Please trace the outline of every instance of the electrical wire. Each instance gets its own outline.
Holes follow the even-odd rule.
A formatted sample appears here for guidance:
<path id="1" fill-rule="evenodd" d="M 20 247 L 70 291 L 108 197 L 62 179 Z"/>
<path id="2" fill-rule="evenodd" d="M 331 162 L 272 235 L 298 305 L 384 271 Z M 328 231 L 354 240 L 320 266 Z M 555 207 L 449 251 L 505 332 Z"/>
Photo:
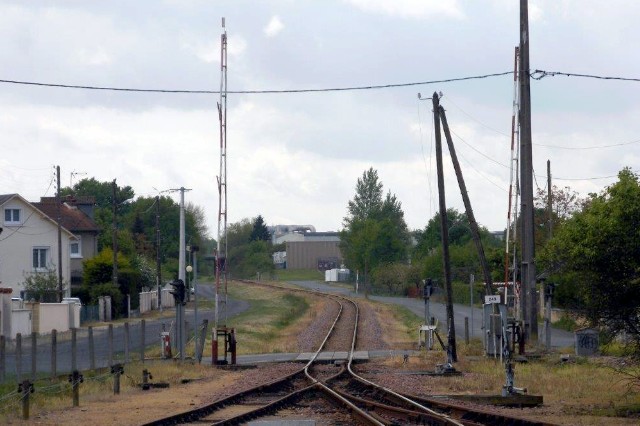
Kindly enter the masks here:
<path id="1" fill-rule="evenodd" d="M 482 126 L 496 133 L 506 137 L 510 139 L 511 136 L 490 126 L 487 125 L 481 121 L 477 119 L 470 114 L 465 111 L 454 102 L 451 98 L 449 94 L 447 94 L 446 99 L 448 104 L 450 102 L 453 106 L 465 115 Z"/>
<path id="2" fill-rule="evenodd" d="M 513 73 L 512 71 L 500 72 L 480 75 L 459 77 L 436 80 L 431 80 L 418 82 L 396 83 L 377 85 L 354 86 L 325 88 L 317 88 L 289 89 L 275 90 L 271 89 L 263 90 L 241 90 L 235 91 L 229 90 L 225 93 L 232 94 L 268 94 L 301 93 L 330 92 L 348 91 L 369 90 L 393 88 L 406 87 L 473 80 L 509 75 Z M 107 91 L 135 92 L 152 93 L 185 94 L 220 94 L 220 90 L 194 90 L 172 89 L 136 88 L 130 88 L 103 86 L 83 85 L 51 83 L 17 80 L 0 79 L 0 83 L 58 88 Z"/>
<path id="3" fill-rule="evenodd" d="M 571 181 L 583 181 L 596 180 L 614 178 L 618 176 L 617 174 L 615 175 L 603 176 L 595 177 L 577 178 L 573 178 L 553 177 L 554 180 Z"/>
<path id="4" fill-rule="evenodd" d="M 482 177 L 490 183 L 495 186 L 502 191 L 506 193 L 508 193 L 508 191 L 504 188 L 490 179 L 483 173 L 478 170 L 471 162 L 467 160 L 461 152 L 457 151 L 456 150 L 457 155 L 464 160 L 464 162 Z"/>
<path id="5" fill-rule="evenodd" d="M 564 76 L 567 77 L 577 77 L 594 79 L 609 80 L 625 81 L 636 82 L 640 82 L 640 78 L 623 77 L 615 76 L 607 76 L 588 74 L 572 73 L 557 71 L 550 71 L 540 70 L 536 69 L 536 70 L 530 73 L 530 77 L 536 80 L 540 80 L 546 77 Z"/>
<path id="6" fill-rule="evenodd" d="M 533 144 L 533 145 L 551 148 L 570 150 L 586 150 L 601 149 L 615 147 L 623 146 L 640 143 L 640 139 L 639 139 L 628 142 L 620 143 L 605 145 L 594 146 L 572 147 L 554 145 L 542 144 Z"/>
<path id="7" fill-rule="evenodd" d="M 510 167 L 505 164 L 498 161 L 490 157 L 482 152 L 466 141 L 452 130 L 450 128 L 450 132 L 466 145 L 484 157 L 496 164 L 508 169 L 510 169 Z"/>
<path id="8" fill-rule="evenodd" d="M 495 73 L 424 81 L 418 82 L 396 83 L 377 85 L 351 86 L 342 87 L 324 88 L 282 89 L 249 90 L 225 91 L 229 94 L 282 94 L 328 92 L 370 90 L 405 87 L 475 80 L 509 75 L 513 74 L 513 70 Z M 179 89 L 133 88 L 106 86 L 83 85 L 51 83 L 20 80 L 0 79 L 0 83 L 44 87 L 87 90 L 156 93 L 177 94 L 220 94 L 220 90 L 211 90 L 197 89 L 193 90 Z M 608 80 L 613 80 L 633 82 L 640 82 L 640 78 L 609 76 L 539 70 L 537 69 L 529 74 L 535 80 L 541 80 L 546 77 L 564 76 Z"/>

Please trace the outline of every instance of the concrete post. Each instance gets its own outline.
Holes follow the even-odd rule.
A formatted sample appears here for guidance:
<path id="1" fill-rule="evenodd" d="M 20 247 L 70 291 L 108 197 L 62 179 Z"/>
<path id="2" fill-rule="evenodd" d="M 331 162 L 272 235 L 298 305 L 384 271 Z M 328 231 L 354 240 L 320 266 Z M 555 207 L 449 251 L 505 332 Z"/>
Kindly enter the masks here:
<path id="1" fill-rule="evenodd" d="M 140 360 L 143 364 L 144 363 L 145 357 L 145 321 L 144 319 L 140 321 L 141 331 L 141 335 L 140 354 Z"/>
<path id="2" fill-rule="evenodd" d="M 124 325 L 124 355 L 125 359 L 124 361 L 125 363 L 129 363 L 129 342 L 130 338 L 129 327 L 129 322 L 125 322 Z"/>
<path id="3" fill-rule="evenodd" d="M 0 382 L 4 382 L 5 378 L 6 366 L 6 340 L 4 335 L 0 335 Z"/>
<path id="4" fill-rule="evenodd" d="M 72 372 L 77 370 L 77 329 L 72 327 L 71 332 L 71 368 Z"/>
<path id="5" fill-rule="evenodd" d="M 32 331 L 31 336 L 31 380 L 34 381 L 36 380 L 37 356 L 37 333 Z"/>
<path id="6" fill-rule="evenodd" d="M 90 368 L 91 370 L 95 370 L 96 366 L 95 365 L 95 351 L 94 340 L 93 327 L 89 325 L 88 330 L 88 342 L 89 348 Z"/>
<path id="7" fill-rule="evenodd" d="M 17 379 L 19 383 L 22 379 L 22 337 L 21 333 L 17 333 L 16 336 L 16 360 L 15 358 L 16 367 Z"/>
<path id="8" fill-rule="evenodd" d="M 110 367 L 113 366 L 113 348 L 114 350 L 113 343 L 113 324 L 109 324 L 108 327 L 108 363 Z"/>
<path id="9" fill-rule="evenodd" d="M 470 318 L 466 317 L 464 319 L 464 325 L 465 339 L 465 343 L 468 344 L 469 344 L 469 319 Z"/>
<path id="10" fill-rule="evenodd" d="M 22 393 L 22 403 L 23 419 L 28 421 L 29 417 L 29 413 L 30 399 L 29 397 L 31 393 L 33 388 L 33 384 L 28 380 L 24 380 L 23 382 L 19 384 L 18 392 Z"/>
<path id="11" fill-rule="evenodd" d="M 51 333 L 51 380 L 55 379 L 57 376 L 57 330 L 53 329 Z"/>

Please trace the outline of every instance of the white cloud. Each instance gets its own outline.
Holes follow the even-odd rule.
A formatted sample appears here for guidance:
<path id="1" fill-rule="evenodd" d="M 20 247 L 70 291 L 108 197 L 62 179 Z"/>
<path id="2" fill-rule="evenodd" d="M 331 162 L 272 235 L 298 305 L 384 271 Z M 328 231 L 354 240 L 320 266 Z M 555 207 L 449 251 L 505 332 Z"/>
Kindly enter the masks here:
<path id="1" fill-rule="evenodd" d="M 101 48 L 94 50 L 83 48 L 79 50 L 78 55 L 80 62 L 87 65 L 96 66 L 107 65 L 112 63 L 112 56 L 110 55 L 104 50 Z"/>
<path id="2" fill-rule="evenodd" d="M 439 0 L 395 0 L 391 1 L 387 0 L 346 0 L 346 1 L 367 12 L 416 19 L 429 18 L 433 16 L 444 16 L 454 18 L 463 18 L 464 14 L 459 4 L 458 0 L 449 0 L 445 1 Z"/>
<path id="3" fill-rule="evenodd" d="M 200 61 L 207 63 L 219 63 L 221 46 L 219 37 L 208 39 L 204 39 L 193 34 L 181 34 L 181 48 L 197 57 Z M 241 36 L 238 35 L 228 36 L 227 46 L 229 55 L 237 57 L 243 54 L 247 46 L 246 40 Z"/>
<path id="4" fill-rule="evenodd" d="M 280 33 L 284 27 L 284 26 L 279 16 L 275 15 L 271 19 L 267 25 L 264 29 L 264 34 L 268 37 L 273 37 Z"/>
<path id="5" fill-rule="evenodd" d="M 543 18 L 544 14 L 543 10 L 542 5 L 534 3 L 530 3 L 528 9 L 529 15 L 529 19 L 531 23 L 535 23 L 541 21 Z"/>

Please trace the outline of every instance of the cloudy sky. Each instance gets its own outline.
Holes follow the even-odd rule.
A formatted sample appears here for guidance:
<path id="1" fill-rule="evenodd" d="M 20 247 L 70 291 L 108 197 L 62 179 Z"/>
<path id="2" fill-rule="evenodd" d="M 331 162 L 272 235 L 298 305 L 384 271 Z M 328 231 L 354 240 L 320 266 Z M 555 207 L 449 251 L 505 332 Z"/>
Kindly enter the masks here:
<path id="1" fill-rule="evenodd" d="M 0 79 L 63 84 L 157 89 L 218 90 L 220 83 L 220 47 L 221 17 L 225 17 L 228 36 L 228 89 L 236 91 L 347 87 L 430 81 L 511 71 L 519 33 L 517 0 L 270 0 L 116 0 L 0 1 Z M 492 230 L 504 229 L 507 215 L 513 82 L 510 75 L 485 79 L 385 89 L 297 94 L 229 94 L 228 103 L 228 209 L 230 222 L 262 214 L 268 224 L 311 224 L 321 231 L 339 230 L 358 177 L 369 167 L 377 169 L 385 188 L 398 196 L 411 229 L 423 228 L 438 208 L 430 101 L 417 100 L 440 90 L 478 222 Z M 138 195 L 153 196 L 160 190 L 183 186 L 192 189 L 185 198 L 205 208 L 212 236 L 217 228 L 219 153 L 217 94 L 167 94 L 80 90 L 0 83 L 0 193 L 19 193 L 31 201 L 56 192 L 52 180 L 55 165 L 61 166 L 63 186 L 86 176 L 132 186 Z M 531 82 L 534 163 L 537 185 L 545 186 L 546 160 L 550 160 L 555 183 L 585 194 L 602 190 L 625 165 L 636 170 L 640 148 L 640 83 L 557 76 Z M 638 55 L 633 51 L 640 36 L 640 3 L 632 0 L 530 0 L 531 69 L 640 78 Z M 445 160 L 447 206 L 464 209 L 448 154 Z"/>

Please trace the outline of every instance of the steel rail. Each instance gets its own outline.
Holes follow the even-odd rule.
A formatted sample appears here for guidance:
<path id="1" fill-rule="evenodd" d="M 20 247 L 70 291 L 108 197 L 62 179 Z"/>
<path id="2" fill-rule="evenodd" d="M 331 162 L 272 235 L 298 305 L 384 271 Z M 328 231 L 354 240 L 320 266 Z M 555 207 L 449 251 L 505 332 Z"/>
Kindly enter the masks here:
<path id="1" fill-rule="evenodd" d="M 359 307 L 354 301 L 344 298 L 354 305 L 356 312 L 356 318 L 351 348 L 349 355 L 347 366 L 347 371 L 353 378 L 359 382 L 374 388 L 394 397 L 401 401 L 414 407 L 423 412 L 443 421 L 445 425 L 463 426 L 463 425 L 446 415 L 435 411 L 423 405 L 392 390 L 379 385 L 368 380 L 358 375 L 352 370 L 353 358 L 357 337 L 357 327 L 359 316 Z"/>
<path id="2" fill-rule="evenodd" d="M 235 424 L 262 416 L 277 410 L 300 399 L 306 393 L 316 388 L 348 409 L 351 414 L 359 419 L 361 423 L 371 425 L 380 426 L 384 424 L 333 390 L 310 374 L 309 369 L 313 365 L 335 329 L 344 309 L 343 304 L 338 300 L 342 297 L 311 290 L 296 289 L 248 281 L 243 282 L 278 288 L 284 290 L 310 293 L 333 299 L 339 304 L 340 308 L 328 332 L 320 345 L 306 365 L 299 370 L 265 384 L 243 391 L 198 408 L 143 424 L 148 426 L 172 425 L 200 421 L 205 417 L 226 406 L 233 405 L 249 395 L 275 387 L 280 387 L 303 373 L 312 384 L 301 389 L 296 390 L 261 407 L 246 412 L 231 418 L 212 423 L 216 425 Z"/>

